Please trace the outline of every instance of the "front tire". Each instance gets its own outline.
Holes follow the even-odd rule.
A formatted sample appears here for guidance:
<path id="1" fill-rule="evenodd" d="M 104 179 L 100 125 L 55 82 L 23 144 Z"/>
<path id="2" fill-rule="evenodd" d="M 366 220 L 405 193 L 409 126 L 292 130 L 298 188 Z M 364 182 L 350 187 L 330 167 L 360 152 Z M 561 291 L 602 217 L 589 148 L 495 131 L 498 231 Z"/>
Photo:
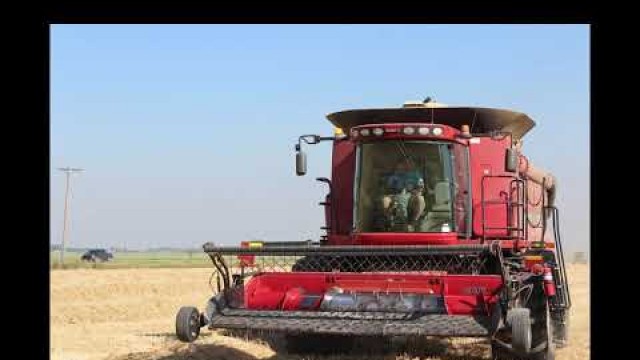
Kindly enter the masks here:
<path id="1" fill-rule="evenodd" d="M 547 305 L 544 315 L 544 319 L 539 319 L 544 325 L 542 329 L 539 330 L 543 333 L 541 337 L 546 338 L 544 341 L 546 342 L 546 347 L 542 352 L 537 353 L 533 356 L 533 360 L 555 360 L 554 330 L 553 323 L 550 312 Z"/>
<path id="2" fill-rule="evenodd" d="M 533 324 L 531 317 L 531 310 L 527 308 L 516 308 L 509 311 L 507 322 L 511 325 L 510 342 L 512 349 L 505 348 L 496 341 L 492 341 L 492 360 L 555 360 L 555 351 L 553 325 L 548 308 L 545 305 L 545 309 L 541 311 L 536 311 L 535 324 Z M 540 349 L 541 345 L 545 347 Z"/>
<path id="3" fill-rule="evenodd" d="M 176 319 L 176 334 L 179 340 L 190 343 L 196 340 L 199 335 L 200 329 L 200 315 L 198 311 L 195 307 L 182 307 L 177 314 Z"/>
<path id="4" fill-rule="evenodd" d="M 519 353 L 525 354 L 529 352 L 531 348 L 532 338 L 532 331 L 530 314 L 530 310 L 526 308 L 516 308 L 511 310 L 509 315 L 508 315 L 511 327 L 512 337 L 512 345 L 514 350 Z"/>
<path id="5" fill-rule="evenodd" d="M 570 323 L 569 319 L 569 314 L 567 310 L 563 310 L 556 313 L 552 313 L 551 319 L 551 323 L 553 328 L 553 340 L 557 348 L 562 348 L 568 345 L 569 337 L 569 329 Z"/>

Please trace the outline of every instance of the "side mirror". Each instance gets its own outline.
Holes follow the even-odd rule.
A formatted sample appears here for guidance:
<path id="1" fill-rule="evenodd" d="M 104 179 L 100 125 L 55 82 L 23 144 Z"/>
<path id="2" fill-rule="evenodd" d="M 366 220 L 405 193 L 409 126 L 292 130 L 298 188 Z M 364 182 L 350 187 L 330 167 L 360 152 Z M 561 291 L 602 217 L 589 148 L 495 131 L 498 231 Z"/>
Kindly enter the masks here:
<path id="1" fill-rule="evenodd" d="M 307 170 L 306 154 L 301 150 L 296 151 L 296 173 L 298 176 L 302 176 L 306 174 Z"/>
<path id="2" fill-rule="evenodd" d="M 519 160 L 519 157 L 517 152 L 516 149 L 512 148 L 508 148 L 506 149 L 505 158 L 505 171 L 514 173 L 517 172 Z"/>

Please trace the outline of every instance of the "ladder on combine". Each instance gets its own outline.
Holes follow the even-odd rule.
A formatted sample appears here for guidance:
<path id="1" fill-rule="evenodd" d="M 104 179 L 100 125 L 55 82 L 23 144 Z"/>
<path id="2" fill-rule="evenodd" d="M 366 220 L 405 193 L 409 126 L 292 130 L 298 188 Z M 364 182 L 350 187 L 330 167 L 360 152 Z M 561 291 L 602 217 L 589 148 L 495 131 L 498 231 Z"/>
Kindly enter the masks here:
<path id="1" fill-rule="evenodd" d="M 541 185 L 542 191 L 541 199 L 542 217 L 537 224 L 532 224 L 529 220 L 528 207 L 529 203 L 526 179 L 521 179 L 514 175 L 484 175 L 481 181 L 481 218 L 483 234 L 482 238 L 484 243 L 488 240 L 529 240 L 528 233 L 528 225 L 542 228 L 543 239 L 546 235 L 546 231 L 548 226 L 547 217 L 551 218 L 551 228 L 556 249 L 555 254 L 554 278 L 557 292 L 557 296 L 553 297 L 551 301 L 552 310 L 560 310 L 569 309 L 571 305 L 571 300 L 568 285 L 563 251 L 559 228 L 559 210 L 554 206 L 549 206 L 546 194 L 544 180 Z M 503 198 L 493 198 L 487 199 L 487 183 L 493 179 L 510 179 L 507 196 Z M 503 205 L 506 213 L 504 226 L 487 226 L 487 210 L 488 206 Z M 502 231 L 503 235 L 486 235 L 491 231 Z"/>
<path id="2" fill-rule="evenodd" d="M 481 180 L 481 217 L 483 242 L 489 239 L 519 239 L 528 240 L 527 223 L 527 184 L 525 180 L 512 175 L 484 175 Z M 510 179 L 506 198 L 493 198 L 487 199 L 487 183 L 493 179 Z M 487 215 L 487 205 L 505 205 L 506 220 L 503 226 L 488 226 Z M 503 231 L 502 235 L 486 235 L 492 231 Z"/>
<path id="3" fill-rule="evenodd" d="M 569 290 L 568 281 L 566 273 L 564 257 L 564 253 L 561 240 L 559 228 L 559 210 L 554 206 L 544 206 L 544 215 L 546 219 L 547 213 L 551 214 L 553 235 L 556 246 L 556 259 L 557 265 L 554 269 L 554 276 L 557 293 L 552 302 L 551 305 L 554 310 L 567 309 L 571 308 L 571 300 Z"/>

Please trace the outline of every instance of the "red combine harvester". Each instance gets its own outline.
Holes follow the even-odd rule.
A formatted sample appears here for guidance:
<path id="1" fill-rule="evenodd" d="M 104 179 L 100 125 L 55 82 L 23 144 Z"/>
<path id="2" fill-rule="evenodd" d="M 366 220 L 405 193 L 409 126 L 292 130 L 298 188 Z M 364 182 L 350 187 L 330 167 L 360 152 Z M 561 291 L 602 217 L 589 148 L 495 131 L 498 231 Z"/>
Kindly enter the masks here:
<path id="1" fill-rule="evenodd" d="M 525 113 L 490 108 L 450 107 L 428 101 L 405 103 L 402 108 L 349 110 L 333 113 L 326 116 L 336 128 L 335 136 L 302 135 L 296 147 L 296 174 L 306 174 L 306 157 L 301 145 L 333 141 L 332 178 L 315 179 L 328 185 L 329 193 L 320 205 L 325 208 L 326 234 L 317 242 L 246 242 L 237 247 L 224 247 L 208 243 L 203 246 L 216 268 L 217 290 L 202 313 L 193 307 L 181 307 L 176 320 L 176 332 L 181 341 L 192 342 L 198 337 L 200 328 L 281 331 L 293 351 L 321 345 L 313 339 L 333 339 L 327 346 L 347 343 L 355 337 L 433 336 L 490 338 L 494 358 L 552 359 L 555 347 L 566 345 L 570 299 L 559 232 L 558 211 L 554 204 L 556 181 L 552 175 L 533 166 L 521 152 L 522 138 L 535 124 Z"/>

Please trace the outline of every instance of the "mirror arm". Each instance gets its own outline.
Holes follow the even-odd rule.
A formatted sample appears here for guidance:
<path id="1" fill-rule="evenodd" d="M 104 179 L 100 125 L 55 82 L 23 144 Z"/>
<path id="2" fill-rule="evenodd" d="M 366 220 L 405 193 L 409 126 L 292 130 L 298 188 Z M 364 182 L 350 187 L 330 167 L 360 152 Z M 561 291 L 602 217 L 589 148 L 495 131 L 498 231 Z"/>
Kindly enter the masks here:
<path id="1" fill-rule="evenodd" d="M 318 137 L 319 142 L 324 141 L 332 141 L 336 140 L 336 137 L 334 136 L 330 136 L 332 137 Z"/>
<path id="2" fill-rule="evenodd" d="M 298 140 L 298 144 L 300 144 L 304 142 L 311 145 L 313 144 L 317 144 L 323 141 L 332 141 L 336 139 L 336 137 L 324 137 L 317 135 L 301 135 Z"/>
<path id="3" fill-rule="evenodd" d="M 324 137 L 317 135 L 303 135 L 298 137 L 298 142 L 295 146 L 296 156 L 296 172 L 298 176 L 306 175 L 306 154 L 302 150 L 302 142 L 306 143 L 311 145 L 320 143 L 321 141 L 336 140 L 336 137 Z"/>
<path id="4" fill-rule="evenodd" d="M 303 136 L 299 136 L 298 142 L 295 146 L 295 150 L 296 152 L 300 152 L 302 148 L 302 142 L 311 145 L 317 144 L 323 141 L 332 141 L 336 140 L 336 136 L 324 137 L 317 135 L 301 135 Z"/>

